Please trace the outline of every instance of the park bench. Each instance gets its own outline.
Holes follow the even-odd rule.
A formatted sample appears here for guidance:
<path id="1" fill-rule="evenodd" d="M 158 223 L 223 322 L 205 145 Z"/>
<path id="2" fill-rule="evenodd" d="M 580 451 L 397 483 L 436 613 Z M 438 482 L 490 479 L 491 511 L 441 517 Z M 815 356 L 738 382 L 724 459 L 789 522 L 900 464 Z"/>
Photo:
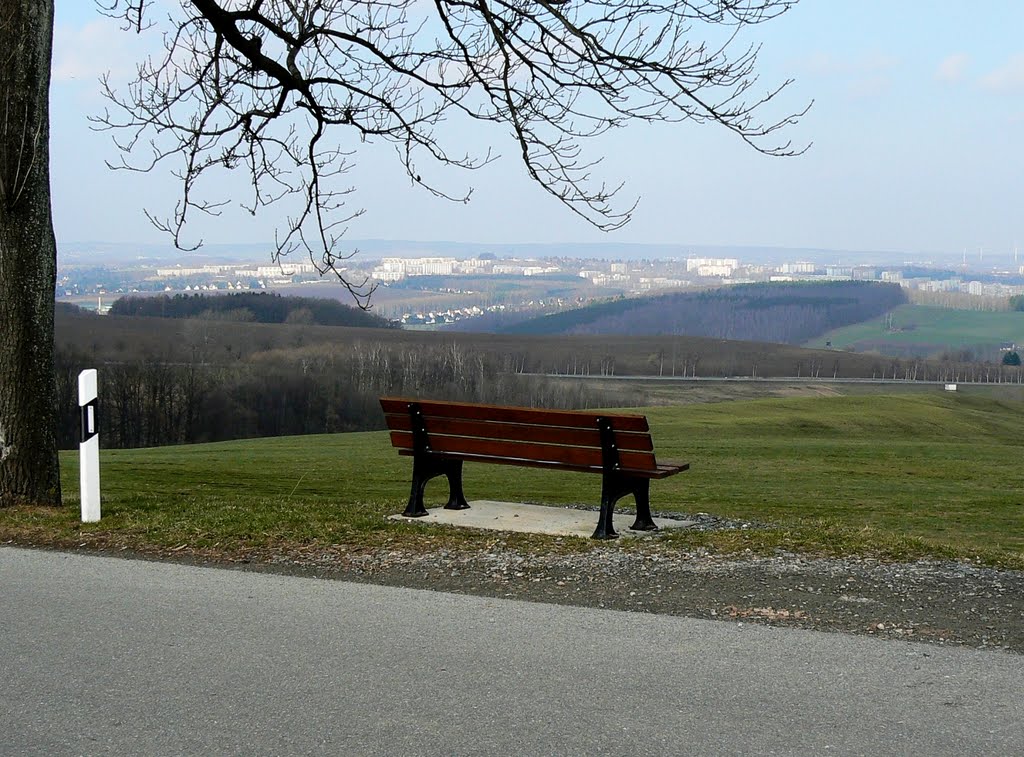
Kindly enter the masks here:
<path id="1" fill-rule="evenodd" d="M 601 506 L 594 539 L 616 538 L 612 517 L 617 500 L 632 493 L 636 503 L 636 520 L 630 529 L 644 531 L 658 529 L 651 516 L 649 500 L 649 480 L 667 477 L 688 469 L 688 463 L 657 463 L 647 421 L 644 416 L 595 412 L 552 410 L 384 397 L 380 399 L 393 445 L 401 455 L 413 456 L 412 490 L 404 516 L 421 517 L 428 514 L 422 500 L 427 481 L 442 475 L 448 479 L 449 498 L 445 508 L 456 510 L 469 508 L 463 492 L 462 467 L 464 461 L 513 465 L 602 474 Z"/>

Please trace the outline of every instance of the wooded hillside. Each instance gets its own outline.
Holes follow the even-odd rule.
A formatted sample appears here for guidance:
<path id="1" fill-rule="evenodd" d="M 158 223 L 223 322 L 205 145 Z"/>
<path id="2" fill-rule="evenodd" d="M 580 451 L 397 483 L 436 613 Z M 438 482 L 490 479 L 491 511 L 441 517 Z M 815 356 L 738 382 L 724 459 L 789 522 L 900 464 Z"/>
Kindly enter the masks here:
<path id="1" fill-rule="evenodd" d="M 111 307 L 110 315 L 163 317 L 168 318 L 200 318 L 214 320 L 278 324 L 288 323 L 379 328 L 388 328 L 394 325 L 387 319 L 331 299 L 322 298 L 283 296 L 277 293 L 257 292 L 242 292 L 223 295 L 182 294 L 155 296 L 129 296 L 118 299 Z"/>
<path id="2" fill-rule="evenodd" d="M 620 299 L 527 321 L 507 328 L 504 333 L 541 335 L 568 334 L 589 335 L 606 334 L 629 335 L 682 335 L 748 341 L 799 344 L 832 329 L 874 318 L 907 301 L 899 285 L 871 282 L 837 281 L 825 282 L 764 283 L 741 285 L 698 292 L 673 293 L 654 297 Z"/>
<path id="3" fill-rule="evenodd" d="M 645 389 L 633 380 L 614 384 L 558 378 L 635 376 L 662 377 L 793 377 L 807 381 L 849 377 L 909 381 L 955 381 L 1022 382 L 1022 368 L 995 364 L 966 363 L 958 357 L 938 362 L 900 360 L 838 351 L 685 336 L 521 336 L 337 327 L 298 324 L 266 324 L 202 319 L 101 316 L 58 307 L 56 322 L 56 365 L 60 443 L 65 449 L 78 444 L 77 374 L 85 368 L 98 368 L 101 397 L 100 424 L 104 447 L 133 447 L 287 434 L 317 433 L 381 428 L 382 418 L 376 399 L 382 394 L 567 408 L 618 407 L 650 404 Z"/>

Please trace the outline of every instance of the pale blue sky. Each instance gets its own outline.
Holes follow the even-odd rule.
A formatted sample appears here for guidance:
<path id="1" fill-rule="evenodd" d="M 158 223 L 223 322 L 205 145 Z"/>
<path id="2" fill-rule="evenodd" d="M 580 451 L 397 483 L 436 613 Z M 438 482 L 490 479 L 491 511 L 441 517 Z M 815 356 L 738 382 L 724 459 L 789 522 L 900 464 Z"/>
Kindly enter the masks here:
<path id="1" fill-rule="evenodd" d="M 813 98 L 815 107 L 790 133 L 794 141 L 815 143 L 804 157 L 781 159 L 760 156 L 721 129 L 691 124 L 630 128 L 589 147 L 592 155 L 605 154 L 604 176 L 627 181 L 626 191 L 642 198 L 631 225 L 610 235 L 593 230 L 527 181 L 510 143 L 492 140 L 505 159 L 481 172 L 454 178 L 476 189 L 469 205 L 451 204 L 410 187 L 398 164 L 369 147 L 349 177 L 358 190 L 353 201 L 368 211 L 350 226 L 349 238 L 443 240 L 493 243 L 606 241 L 680 244 L 756 245 L 902 252 L 1012 251 L 1014 244 L 1024 247 L 1024 214 L 1020 210 L 1024 163 L 1024 3 L 1019 0 L 933 0 L 802 0 L 789 14 L 756 29 L 749 39 L 763 43 L 761 73 L 764 86 L 794 77 L 780 104 L 794 110 Z M 102 160 L 114 156 L 109 136 L 90 132 L 85 116 L 103 109 L 96 78 L 101 71 L 128 72 L 141 52 L 140 41 L 99 16 L 90 0 L 57 0 L 52 107 L 52 180 L 58 241 L 166 242 L 141 214 L 144 206 L 166 214 L 173 205 L 178 185 L 165 171 L 147 176 L 108 171 Z M 274 218 L 231 213 L 195 229 L 210 243 L 261 242 L 272 238 Z M 457 136 L 469 145 L 486 145 L 493 135 L 478 131 Z"/>

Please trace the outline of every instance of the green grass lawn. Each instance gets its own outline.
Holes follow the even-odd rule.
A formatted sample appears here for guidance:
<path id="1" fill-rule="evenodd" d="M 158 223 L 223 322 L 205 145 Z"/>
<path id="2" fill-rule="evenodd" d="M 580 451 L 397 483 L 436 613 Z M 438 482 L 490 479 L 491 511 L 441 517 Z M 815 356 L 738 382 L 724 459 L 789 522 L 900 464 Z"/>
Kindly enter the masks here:
<path id="1" fill-rule="evenodd" d="M 975 557 L 994 564 L 1024 566 L 1024 404 L 965 394 L 950 395 L 936 394 L 852 396 L 743 401 L 646 409 L 659 457 L 689 460 L 692 470 L 652 484 L 652 507 L 657 511 L 703 512 L 769 523 L 768 531 L 710 535 L 680 533 L 658 536 L 664 546 L 704 544 L 721 550 L 782 548 L 834 554 L 859 553 L 898 558 L 924 556 Z M 66 508 L 13 508 L 0 512 L 0 541 L 69 545 L 92 542 L 108 548 L 218 550 L 230 555 L 240 550 L 268 550 L 299 545 L 343 545 L 351 549 L 450 543 L 485 547 L 492 535 L 389 522 L 383 516 L 402 510 L 408 494 L 412 460 L 397 455 L 383 432 L 267 439 L 140 450 L 109 450 L 102 453 L 103 519 L 98 525 L 78 523 L 77 452 L 62 456 Z M 551 503 L 598 503 L 601 476 L 467 463 L 464 484 L 468 497 Z M 428 486 L 428 500 L 439 505 L 448 494 L 443 478 Z M 524 548 L 552 548 L 553 539 L 515 537 Z M 584 539 L 570 548 L 605 548 Z"/>
<path id="2" fill-rule="evenodd" d="M 828 340 L 835 349 L 852 349 L 858 351 L 869 349 L 881 350 L 886 345 L 897 347 L 912 348 L 916 345 L 922 345 L 921 354 L 926 356 L 945 350 L 997 345 L 1003 342 L 1024 343 L 1024 312 L 978 312 L 928 306 L 904 305 L 892 310 L 892 330 L 886 327 L 887 316 L 831 331 L 805 344 L 806 347 L 823 348 Z"/>

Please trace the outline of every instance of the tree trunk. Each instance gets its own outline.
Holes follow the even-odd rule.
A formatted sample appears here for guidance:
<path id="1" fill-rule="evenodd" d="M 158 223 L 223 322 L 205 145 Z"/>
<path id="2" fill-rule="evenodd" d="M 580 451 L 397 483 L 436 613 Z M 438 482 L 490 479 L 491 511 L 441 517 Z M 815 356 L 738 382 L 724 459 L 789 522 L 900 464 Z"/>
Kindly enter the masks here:
<path id="1" fill-rule="evenodd" d="M 0 240 L 0 507 L 18 503 L 59 504 L 61 497 L 56 438 L 56 392 L 53 358 L 54 297 L 56 274 L 56 247 L 50 207 L 48 94 L 50 79 L 54 0 L 6 0 L 0 4 Z"/>

